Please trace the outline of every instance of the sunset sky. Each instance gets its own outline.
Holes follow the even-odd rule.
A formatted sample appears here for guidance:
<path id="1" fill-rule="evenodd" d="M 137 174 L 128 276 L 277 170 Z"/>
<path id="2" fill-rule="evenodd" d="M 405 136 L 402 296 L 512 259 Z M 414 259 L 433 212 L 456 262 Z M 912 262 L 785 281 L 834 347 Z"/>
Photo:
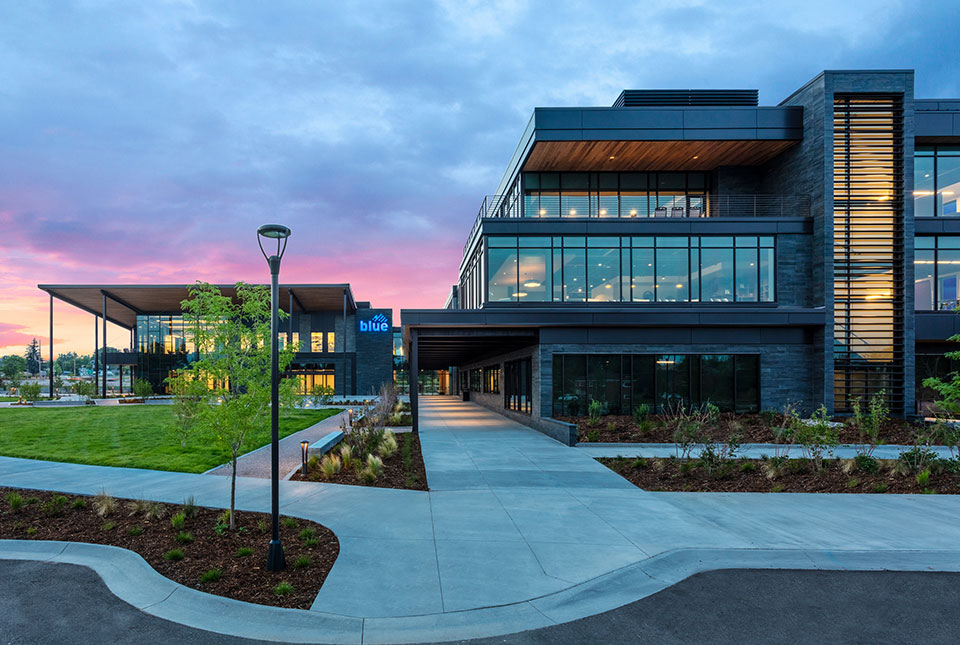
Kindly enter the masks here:
<path id="1" fill-rule="evenodd" d="M 534 106 L 610 105 L 623 88 L 759 88 L 761 104 L 776 104 L 824 68 L 914 68 L 919 98 L 960 97 L 960 25 L 956 2 L 810 1 L 779 5 L 773 2 L 298 2 L 5 2 L 0 10 L 0 354 L 20 353 L 34 335 L 47 346 L 48 302 L 38 283 L 113 283 L 266 282 L 269 273 L 255 241 L 261 223 L 282 222 L 293 230 L 280 278 L 284 282 L 351 283 L 356 297 L 382 307 L 404 308 L 440 307 L 456 278 L 461 249 L 485 193 L 493 192 Z M 93 352 L 93 317 L 57 302 L 55 351 Z M 109 344 L 126 346 L 128 333 L 111 326 Z"/>

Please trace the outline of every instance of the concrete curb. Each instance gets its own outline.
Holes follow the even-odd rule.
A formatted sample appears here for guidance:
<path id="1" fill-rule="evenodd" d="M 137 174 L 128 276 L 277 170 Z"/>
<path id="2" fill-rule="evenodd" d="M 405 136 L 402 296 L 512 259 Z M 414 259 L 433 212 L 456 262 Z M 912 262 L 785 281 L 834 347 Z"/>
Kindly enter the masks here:
<path id="1" fill-rule="evenodd" d="M 318 611 L 274 608 L 222 598 L 180 585 L 160 575 L 136 553 L 117 547 L 84 543 L 20 540 L 0 540 L 0 559 L 78 564 L 94 570 L 117 597 L 149 614 L 191 627 L 228 635 L 291 642 L 366 643 L 404 643 L 451 640 L 504 635 L 571 621 L 608 611 L 642 599 L 698 573 L 720 569 L 771 569 L 873 571 L 960 571 L 960 550 L 945 551 L 889 550 L 721 549 L 676 549 L 627 566 L 555 593 L 512 604 L 447 613 L 383 618 L 357 618 Z"/>

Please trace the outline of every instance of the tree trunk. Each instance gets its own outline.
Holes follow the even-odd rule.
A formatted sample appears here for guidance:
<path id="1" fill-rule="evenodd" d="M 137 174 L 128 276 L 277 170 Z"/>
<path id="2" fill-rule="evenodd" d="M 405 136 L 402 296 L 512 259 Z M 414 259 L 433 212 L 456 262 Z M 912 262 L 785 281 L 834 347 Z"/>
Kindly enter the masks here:
<path id="1" fill-rule="evenodd" d="M 229 527 L 231 531 L 235 531 L 235 497 L 236 485 L 237 463 L 237 451 L 234 449 L 232 456 L 231 490 L 230 499 L 230 508 Z"/>

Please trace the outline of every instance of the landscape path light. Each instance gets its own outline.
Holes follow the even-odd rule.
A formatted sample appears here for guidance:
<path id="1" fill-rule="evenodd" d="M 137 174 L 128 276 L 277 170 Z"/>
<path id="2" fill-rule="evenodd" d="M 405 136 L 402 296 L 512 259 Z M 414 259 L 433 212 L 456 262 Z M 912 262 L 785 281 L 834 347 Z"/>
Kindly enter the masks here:
<path id="1" fill-rule="evenodd" d="M 306 479 L 307 475 L 308 457 L 309 441 L 304 440 L 300 442 L 301 449 L 302 453 L 302 474 Z"/>

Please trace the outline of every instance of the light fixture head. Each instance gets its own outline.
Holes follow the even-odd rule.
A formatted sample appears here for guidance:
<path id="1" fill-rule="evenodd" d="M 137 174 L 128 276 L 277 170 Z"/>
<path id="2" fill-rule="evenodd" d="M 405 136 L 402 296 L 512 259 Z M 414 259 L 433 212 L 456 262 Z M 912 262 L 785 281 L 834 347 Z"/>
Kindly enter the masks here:
<path id="1" fill-rule="evenodd" d="M 258 235 L 266 238 L 277 239 L 283 239 L 289 237 L 292 231 L 287 227 L 279 224 L 264 224 L 258 228 Z"/>
<path id="2" fill-rule="evenodd" d="M 283 256 L 289 236 L 291 235 L 291 231 L 288 227 L 278 224 L 264 224 L 258 228 L 258 243 L 263 255 L 271 265 L 271 271 L 279 272 L 279 259 Z M 276 240 L 277 244 L 276 254 L 268 255 L 263 246 L 263 239 L 270 240 Z M 277 258 L 273 262 L 271 258 Z"/>

